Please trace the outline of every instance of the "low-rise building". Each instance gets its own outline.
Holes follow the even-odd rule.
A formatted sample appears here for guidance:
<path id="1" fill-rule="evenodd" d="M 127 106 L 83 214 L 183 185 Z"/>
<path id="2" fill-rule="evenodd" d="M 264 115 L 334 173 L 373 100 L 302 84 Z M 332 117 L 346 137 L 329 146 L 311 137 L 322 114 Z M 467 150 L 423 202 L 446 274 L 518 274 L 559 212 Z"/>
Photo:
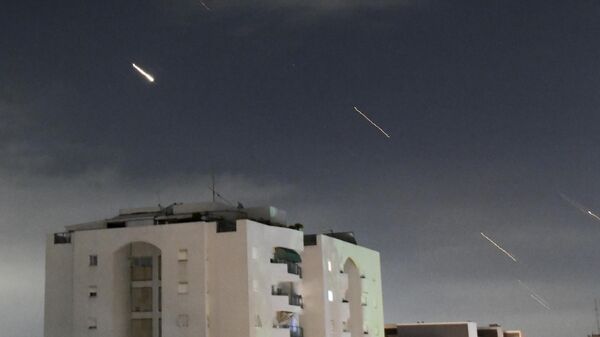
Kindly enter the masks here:
<path id="1" fill-rule="evenodd" d="M 477 325 L 473 322 L 441 322 L 427 323 L 421 322 L 423 323 L 415 323 L 395 324 L 396 326 L 395 337 L 477 337 Z M 389 333 L 389 336 L 394 336 L 393 333 L 392 325 L 386 325 L 386 333 Z"/>

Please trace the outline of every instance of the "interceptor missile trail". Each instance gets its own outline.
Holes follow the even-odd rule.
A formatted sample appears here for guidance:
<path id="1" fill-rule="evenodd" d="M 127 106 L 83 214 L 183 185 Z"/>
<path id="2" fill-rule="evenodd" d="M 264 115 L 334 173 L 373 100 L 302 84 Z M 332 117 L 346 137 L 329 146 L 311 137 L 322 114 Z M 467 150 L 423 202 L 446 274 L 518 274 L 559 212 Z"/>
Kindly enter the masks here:
<path id="1" fill-rule="evenodd" d="M 589 210 L 588 209 L 587 214 L 588 214 L 593 217 L 597 220 L 600 221 L 600 217 L 599 217 L 591 211 Z"/>
<path id="2" fill-rule="evenodd" d="M 518 262 L 516 258 L 511 254 L 487 236 L 482 232 L 480 234 L 487 240 L 491 243 L 498 249 L 515 262 Z"/>
<path id="3" fill-rule="evenodd" d="M 380 127 L 363 113 L 355 106 L 354 105 L 354 109 L 362 116 L 368 121 L 382 133 L 388 138 L 391 138 L 389 134 L 388 134 Z"/>
<path id="4" fill-rule="evenodd" d="M 136 63 L 132 63 L 132 65 L 139 73 L 145 77 L 148 81 L 153 82 L 155 81 L 154 77 L 146 72 L 135 64 Z"/>
<path id="5" fill-rule="evenodd" d="M 549 310 L 551 310 L 551 308 L 542 301 L 538 297 L 533 294 L 530 294 L 530 297 L 540 304 L 540 305 Z"/>
<path id="6" fill-rule="evenodd" d="M 550 305 L 549 304 L 543 297 L 536 293 L 533 289 L 528 286 L 523 282 L 520 280 L 518 280 L 519 284 L 523 287 L 529 292 L 530 292 L 530 296 L 535 297 L 534 299 L 535 299 L 539 302 L 541 301 L 543 305 L 549 309 L 550 309 Z"/>
<path id="7" fill-rule="evenodd" d="M 562 193 L 559 193 L 559 194 L 563 200 L 564 200 L 571 205 L 576 208 L 583 213 L 590 216 L 596 220 L 596 221 L 600 221 L 600 216 L 597 215 L 590 210 L 569 197 Z"/>
<path id="8" fill-rule="evenodd" d="M 211 11 L 211 9 L 206 5 L 204 1 L 200 1 L 200 2 L 205 9 L 209 11 Z"/>
<path id="9" fill-rule="evenodd" d="M 559 196 L 568 203 L 582 212 L 587 213 L 587 209 L 585 207 L 574 200 L 570 198 L 564 194 L 563 193 L 559 193 Z"/>

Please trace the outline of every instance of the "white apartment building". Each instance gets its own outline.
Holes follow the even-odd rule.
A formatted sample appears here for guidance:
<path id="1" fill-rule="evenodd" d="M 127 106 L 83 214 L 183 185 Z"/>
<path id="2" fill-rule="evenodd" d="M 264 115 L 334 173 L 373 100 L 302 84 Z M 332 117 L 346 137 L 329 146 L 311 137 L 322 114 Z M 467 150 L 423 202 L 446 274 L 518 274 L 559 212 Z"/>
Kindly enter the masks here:
<path id="1" fill-rule="evenodd" d="M 254 208 L 237 208 L 217 203 L 195 203 L 121 210 L 118 216 L 105 220 L 66 227 L 66 232 L 48 236 L 46 261 L 45 337 L 303 337 L 383 337 L 383 318 L 379 256 L 377 252 L 358 246 L 350 233 L 334 233 L 304 236 L 301 225 L 286 226 L 285 213 L 272 207 Z"/>

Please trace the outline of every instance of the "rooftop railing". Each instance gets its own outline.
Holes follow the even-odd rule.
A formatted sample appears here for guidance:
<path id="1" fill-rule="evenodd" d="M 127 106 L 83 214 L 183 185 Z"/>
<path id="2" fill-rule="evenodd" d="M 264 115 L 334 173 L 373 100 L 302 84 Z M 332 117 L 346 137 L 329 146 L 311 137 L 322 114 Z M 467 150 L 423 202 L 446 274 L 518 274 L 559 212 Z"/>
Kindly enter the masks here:
<path id="1" fill-rule="evenodd" d="M 54 244 L 70 244 L 71 242 L 71 233 L 69 232 L 64 232 L 60 233 L 55 233 L 54 236 Z"/>

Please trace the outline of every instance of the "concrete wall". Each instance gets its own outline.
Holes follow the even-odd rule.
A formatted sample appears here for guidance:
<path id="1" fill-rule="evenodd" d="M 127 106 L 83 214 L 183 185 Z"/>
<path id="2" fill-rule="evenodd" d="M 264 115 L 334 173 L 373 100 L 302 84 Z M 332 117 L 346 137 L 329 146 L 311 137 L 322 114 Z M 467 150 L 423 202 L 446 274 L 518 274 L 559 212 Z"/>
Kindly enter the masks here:
<path id="1" fill-rule="evenodd" d="M 46 248 L 45 295 L 44 322 L 45 337 L 72 337 L 73 288 L 73 246 L 70 244 L 54 244 L 54 236 L 50 234 L 47 238 Z"/>
<path id="2" fill-rule="evenodd" d="M 163 336 L 199 336 L 206 335 L 205 276 L 205 223 L 186 223 L 163 226 L 153 226 L 84 231 L 73 233 L 73 302 L 72 314 L 74 336 L 127 337 L 130 313 L 129 304 L 122 298 L 129 298 L 129 285 L 125 276 L 128 272 L 128 262 L 122 248 L 134 242 L 143 242 L 151 244 L 161 250 L 162 260 L 162 328 Z M 188 260 L 184 262 L 178 261 L 179 249 L 188 249 Z M 188 294 L 178 294 L 178 286 L 180 282 L 188 282 Z M 89 255 L 98 255 L 98 266 L 93 267 L 89 266 Z M 97 286 L 98 295 L 95 299 L 89 297 L 89 286 Z M 88 327 L 90 318 L 97 319 L 97 329 L 91 331 Z M 187 316 L 187 326 L 181 326 L 181 316 Z"/>
<path id="3" fill-rule="evenodd" d="M 248 288 L 247 244 L 245 229 L 238 222 L 237 231 L 216 233 L 216 224 L 212 223 L 207 227 L 208 251 L 208 288 L 209 336 L 215 337 L 224 336 L 249 336 L 249 324 L 248 309 L 249 303 Z"/>
<path id="4" fill-rule="evenodd" d="M 311 286 L 310 292 L 307 292 L 305 303 L 307 309 L 305 314 L 307 323 L 305 327 L 305 337 L 355 337 L 352 333 L 342 331 L 352 329 L 344 323 L 349 319 L 352 310 L 350 304 L 341 302 L 347 295 L 347 291 L 351 281 L 347 273 L 343 273 L 345 264 L 350 260 L 355 264 L 362 278 L 360 278 L 361 302 L 365 304 L 362 308 L 363 327 L 372 337 L 384 337 L 383 304 L 379 253 L 370 249 L 349 243 L 324 235 L 318 235 L 317 240 L 317 245 L 305 247 L 303 258 L 305 270 L 305 284 Z M 328 299 L 330 290 L 332 294 L 332 301 Z"/>

